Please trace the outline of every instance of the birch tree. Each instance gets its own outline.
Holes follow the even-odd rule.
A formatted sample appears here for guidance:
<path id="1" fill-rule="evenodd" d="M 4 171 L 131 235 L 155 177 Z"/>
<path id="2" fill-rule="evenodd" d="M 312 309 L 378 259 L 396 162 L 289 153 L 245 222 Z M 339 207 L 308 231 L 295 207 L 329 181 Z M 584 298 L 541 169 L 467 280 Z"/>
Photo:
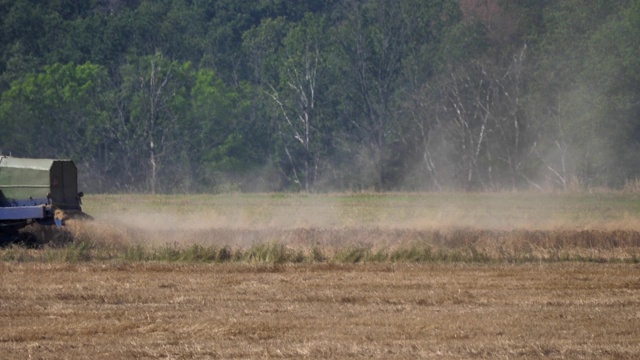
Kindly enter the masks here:
<path id="1" fill-rule="evenodd" d="M 279 20 L 265 22 L 244 37 L 253 57 L 255 73 L 263 84 L 265 94 L 272 101 L 276 116 L 276 130 L 280 137 L 285 156 L 291 170 L 286 176 L 293 182 L 306 191 L 311 190 L 318 175 L 318 167 L 320 160 L 320 153 L 317 140 L 320 118 L 318 112 L 318 100 L 321 89 L 320 79 L 324 64 L 323 43 L 323 35 L 326 30 L 324 18 L 308 15 L 300 23 L 289 25 Z M 273 61 L 274 51 L 277 52 L 277 60 Z M 283 37 L 278 40 L 278 35 Z"/>
<path id="2" fill-rule="evenodd" d="M 169 158 L 179 141 L 176 137 L 181 120 L 181 115 L 185 113 L 186 98 L 189 88 L 187 84 L 191 71 L 190 64 L 171 61 L 159 54 L 143 57 L 136 62 L 124 66 L 121 70 L 123 81 L 117 106 L 117 115 L 110 127 L 111 134 L 130 157 L 126 161 L 130 179 L 135 183 L 138 178 L 147 184 L 146 189 L 152 193 L 158 192 L 158 175 L 162 168 L 165 157 Z"/>

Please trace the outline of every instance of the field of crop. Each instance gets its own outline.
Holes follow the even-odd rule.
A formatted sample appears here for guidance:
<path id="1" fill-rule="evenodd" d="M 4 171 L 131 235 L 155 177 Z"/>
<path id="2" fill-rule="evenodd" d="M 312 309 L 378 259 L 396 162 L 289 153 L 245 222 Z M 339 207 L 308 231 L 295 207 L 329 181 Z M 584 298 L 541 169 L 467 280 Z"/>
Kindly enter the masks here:
<path id="1" fill-rule="evenodd" d="M 541 194 L 537 193 L 469 194 L 398 194 L 308 195 L 260 194 L 147 196 L 139 195 L 104 195 L 87 197 L 84 210 L 95 216 L 96 222 L 79 224 L 70 222 L 65 233 L 56 235 L 52 243 L 44 251 L 14 247 L 0 250 L 0 260 L 19 261 L 88 261 L 93 260 L 270 263 L 448 262 L 553 262 L 557 261 L 640 262 L 640 199 L 639 195 L 609 192 L 592 194 Z M 69 245 L 65 242 L 69 237 L 76 240 Z"/>
<path id="2" fill-rule="evenodd" d="M 372 358 L 640 358 L 640 195 L 605 192 L 590 194 L 390 194 L 310 195 L 260 194 L 146 196 L 140 195 L 87 195 L 84 209 L 97 219 L 90 223 L 69 223 L 66 232 L 55 233 L 52 242 L 37 249 L 14 245 L 0 248 L 0 353 L 3 358 Z"/>

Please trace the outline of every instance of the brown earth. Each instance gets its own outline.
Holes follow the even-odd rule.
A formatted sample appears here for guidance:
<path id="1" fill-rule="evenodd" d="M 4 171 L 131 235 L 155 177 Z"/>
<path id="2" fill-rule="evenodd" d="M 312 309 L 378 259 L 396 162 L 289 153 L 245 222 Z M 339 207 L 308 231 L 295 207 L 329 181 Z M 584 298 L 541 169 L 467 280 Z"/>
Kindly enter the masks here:
<path id="1" fill-rule="evenodd" d="M 81 264 L 47 263 L 0 263 L 0 357 L 4 359 L 61 359 L 169 358 L 173 359 L 212 358 L 476 358 L 639 359 L 640 353 L 640 266 L 636 264 L 563 263 L 514 265 L 502 264 L 375 264 L 343 265 L 321 264 L 286 265 L 212 264 L 214 265 L 104 262 Z"/>

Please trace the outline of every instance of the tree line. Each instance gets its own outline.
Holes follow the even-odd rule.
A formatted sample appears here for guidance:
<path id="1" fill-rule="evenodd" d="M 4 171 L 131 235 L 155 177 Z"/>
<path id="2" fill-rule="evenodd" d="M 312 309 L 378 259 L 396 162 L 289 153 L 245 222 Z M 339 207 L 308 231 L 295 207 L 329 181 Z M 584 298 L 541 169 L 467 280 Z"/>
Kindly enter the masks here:
<path id="1" fill-rule="evenodd" d="M 75 159 L 84 190 L 96 192 L 127 191 L 154 192 L 267 191 L 413 191 L 563 189 L 574 187 L 620 187 L 640 176 L 640 0 L 507 0 L 314 0 L 299 2 L 280 0 L 50 0 L 0 1 L 0 151 L 5 155 Z"/>

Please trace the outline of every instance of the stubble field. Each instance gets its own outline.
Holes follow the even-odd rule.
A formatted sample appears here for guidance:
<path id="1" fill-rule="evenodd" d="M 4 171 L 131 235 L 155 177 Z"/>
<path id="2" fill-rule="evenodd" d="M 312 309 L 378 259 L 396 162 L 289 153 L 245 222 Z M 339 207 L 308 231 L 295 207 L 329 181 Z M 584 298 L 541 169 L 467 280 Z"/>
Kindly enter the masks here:
<path id="1" fill-rule="evenodd" d="M 588 194 L 422 194 L 155 196 L 90 196 L 85 201 L 85 210 L 98 219 L 92 224 L 70 224 L 75 243 L 55 243 L 36 249 L 13 246 L 0 249 L 0 352 L 7 359 L 38 358 L 224 358 L 595 358 L 640 359 L 640 200 L 636 194 L 608 193 Z"/>

